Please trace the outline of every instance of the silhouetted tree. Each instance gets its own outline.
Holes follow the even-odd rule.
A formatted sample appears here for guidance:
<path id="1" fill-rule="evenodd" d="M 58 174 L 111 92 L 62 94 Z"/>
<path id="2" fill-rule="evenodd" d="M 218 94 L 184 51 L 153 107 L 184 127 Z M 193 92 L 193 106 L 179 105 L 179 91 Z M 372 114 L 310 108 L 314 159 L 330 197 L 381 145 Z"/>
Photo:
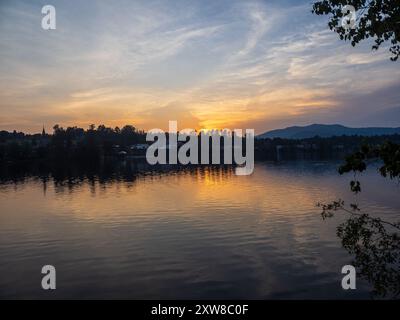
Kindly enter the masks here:
<path id="1" fill-rule="evenodd" d="M 361 212 L 358 203 L 352 203 L 347 207 L 342 199 L 326 204 L 317 204 L 322 210 L 323 219 L 331 217 L 338 211 L 345 212 L 351 216 L 337 228 L 337 234 L 341 241 L 344 248 L 355 257 L 354 262 L 355 267 L 359 269 L 361 275 L 374 285 L 374 294 L 384 296 L 391 294 L 395 296 L 400 295 L 400 221 L 394 222 L 385 220 L 378 217 L 373 217 L 366 213 Z M 382 160 L 382 164 L 379 169 L 380 174 L 391 179 L 398 179 L 400 175 L 400 145 L 391 142 L 387 142 L 382 145 L 373 147 L 366 145 L 357 152 L 347 157 L 344 164 L 339 169 L 339 173 L 353 172 L 355 176 L 367 169 L 367 160 L 373 158 Z M 356 178 L 350 181 L 350 188 L 352 192 L 357 193 L 361 192 L 361 184 Z"/>
<path id="2" fill-rule="evenodd" d="M 385 42 L 390 42 L 391 61 L 396 61 L 400 54 L 400 4 L 399 0 L 323 0 L 317 1 L 313 4 L 312 12 L 318 15 L 330 15 L 331 17 L 328 24 L 329 28 L 339 34 L 340 39 L 351 41 L 352 47 L 366 39 L 371 38 L 376 42 L 371 48 L 376 50 Z M 356 23 L 354 27 L 347 29 L 342 26 L 342 19 L 348 12 L 342 13 L 342 10 L 345 5 L 352 5 L 356 10 Z"/>

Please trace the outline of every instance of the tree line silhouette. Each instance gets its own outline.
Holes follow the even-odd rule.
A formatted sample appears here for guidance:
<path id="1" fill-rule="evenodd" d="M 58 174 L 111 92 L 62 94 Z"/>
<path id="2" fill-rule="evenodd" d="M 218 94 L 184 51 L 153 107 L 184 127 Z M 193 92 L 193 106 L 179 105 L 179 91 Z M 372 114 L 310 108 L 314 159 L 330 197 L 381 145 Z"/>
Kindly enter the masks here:
<path id="1" fill-rule="evenodd" d="M 96 126 L 91 124 L 87 130 L 75 126 L 64 128 L 55 124 L 52 134 L 48 134 L 44 131 L 40 134 L 26 134 L 22 132 L 16 132 L 0 131 L 0 163 L 11 163 L 15 164 L 32 161 L 44 161 L 61 164 L 67 164 L 73 162 L 93 164 L 104 157 L 117 157 L 121 154 L 129 154 L 136 144 L 146 145 L 146 132 L 138 129 L 131 125 L 126 125 L 120 129 L 119 127 L 113 128 L 102 125 Z M 346 155 L 353 153 L 366 143 L 372 146 L 382 145 L 386 140 L 395 143 L 400 143 L 400 135 L 392 135 L 367 137 L 361 136 L 337 136 L 326 138 L 317 137 L 302 139 L 285 139 L 277 138 L 255 139 L 255 159 L 260 160 L 295 160 L 312 159 L 316 160 L 333 159 L 344 159 Z M 142 149 L 142 154 L 146 153 Z"/>
<path id="2" fill-rule="evenodd" d="M 102 156 L 113 155 L 116 149 L 125 149 L 132 145 L 140 143 L 145 143 L 145 132 L 137 129 L 131 125 L 127 125 L 120 129 L 119 127 L 113 128 L 100 125 L 96 128 L 95 125 L 90 125 L 87 130 L 75 126 L 64 128 L 56 124 L 53 128 L 53 134 L 46 134 L 44 131 L 40 134 L 25 134 L 21 132 L 15 132 L 0 131 L 0 161 L 6 161 L 13 162 L 35 160 L 44 160 L 61 162 L 74 161 L 83 161 L 90 162 L 98 159 Z"/>

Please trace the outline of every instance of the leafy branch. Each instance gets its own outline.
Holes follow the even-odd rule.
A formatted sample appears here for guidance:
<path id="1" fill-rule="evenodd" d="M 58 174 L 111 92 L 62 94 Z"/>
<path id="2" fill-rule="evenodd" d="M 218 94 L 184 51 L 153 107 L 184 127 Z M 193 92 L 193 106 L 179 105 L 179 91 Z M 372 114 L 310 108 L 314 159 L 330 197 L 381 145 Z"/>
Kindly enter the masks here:
<path id="1" fill-rule="evenodd" d="M 399 0 L 324 0 L 314 2 L 312 9 L 312 13 L 319 15 L 330 15 L 330 19 L 328 23 L 329 28 L 338 34 L 341 40 L 350 41 L 351 45 L 355 46 L 360 42 L 369 38 L 373 39 L 375 43 L 372 47 L 373 50 L 378 50 L 381 45 L 386 42 L 390 43 L 391 60 L 396 61 L 400 55 L 400 9 Z M 342 8 L 347 5 L 352 5 L 356 10 L 357 17 L 355 26 L 351 29 L 344 28 L 341 24 L 342 20 L 345 16 L 342 12 Z"/>
<path id="2" fill-rule="evenodd" d="M 316 205 L 322 209 L 321 215 L 324 220 L 333 217 L 335 213 L 339 211 L 351 215 L 348 219 L 337 227 L 337 235 L 341 240 L 342 246 L 355 257 L 353 263 L 363 277 L 373 284 L 373 294 L 383 296 L 390 294 L 396 296 L 400 295 L 400 221 L 396 222 L 387 221 L 377 217 L 372 217 L 368 214 L 362 212 L 358 204 L 351 204 L 347 207 L 342 199 L 326 204 L 320 203 Z M 380 174 L 391 179 L 400 177 L 400 145 L 389 142 L 379 146 L 363 146 L 361 150 L 347 157 L 344 164 L 339 169 L 339 173 L 354 172 L 354 179 L 350 183 L 350 190 L 357 195 L 361 190 L 360 182 L 356 178 L 357 174 L 366 170 L 368 160 L 372 158 L 382 160 L 383 163 L 379 169 Z"/>

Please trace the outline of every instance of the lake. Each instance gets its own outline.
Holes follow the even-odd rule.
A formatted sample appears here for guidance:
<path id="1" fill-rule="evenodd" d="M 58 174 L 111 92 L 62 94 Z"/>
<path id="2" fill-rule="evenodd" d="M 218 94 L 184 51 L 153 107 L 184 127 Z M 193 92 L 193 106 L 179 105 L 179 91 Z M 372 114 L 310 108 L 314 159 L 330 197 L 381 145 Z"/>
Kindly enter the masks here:
<path id="1" fill-rule="evenodd" d="M 29 174 L 3 178 L 0 185 L 0 298 L 83 298 L 172 299 L 341 299 L 370 298 L 371 284 L 357 278 L 357 290 L 343 290 L 341 286 L 341 267 L 352 262 L 352 256 L 347 253 L 336 234 L 336 227 L 343 219 L 344 213 L 323 221 L 316 203 L 342 198 L 350 201 L 354 200 L 348 185 L 353 175 L 340 176 L 337 172 L 338 162 L 258 162 L 252 176 L 236 176 L 231 167 L 197 167 L 175 170 L 152 170 L 133 167 L 128 163 L 121 163 L 118 170 L 100 174 Z M 393 219 L 400 218 L 399 184 L 380 177 L 374 168 L 361 176 L 362 191 L 357 199 L 364 211 Z M 44 291 L 41 287 L 41 267 L 50 264 L 57 270 L 57 290 Z"/>

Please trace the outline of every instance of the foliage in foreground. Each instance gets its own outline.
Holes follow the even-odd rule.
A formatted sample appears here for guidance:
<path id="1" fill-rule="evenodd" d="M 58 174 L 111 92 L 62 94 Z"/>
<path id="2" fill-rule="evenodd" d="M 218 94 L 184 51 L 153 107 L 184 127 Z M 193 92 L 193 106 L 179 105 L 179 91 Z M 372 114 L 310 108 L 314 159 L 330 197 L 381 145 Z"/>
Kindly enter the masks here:
<path id="1" fill-rule="evenodd" d="M 390 51 L 392 55 L 391 60 L 396 61 L 400 55 L 400 4 L 399 0 L 324 0 L 316 1 L 313 5 L 312 12 L 318 15 L 330 15 L 330 20 L 328 24 L 329 28 L 337 33 L 341 40 L 350 41 L 353 47 L 360 42 L 369 38 L 374 39 L 374 44 L 371 49 L 377 50 L 380 46 L 386 42 L 390 43 Z M 356 10 L 356 23 L 355 28 L 347 30 L 341 25 L 342 19 L 346 13 L 342 13 L 342 10 L 345 5 L 352 5 Z"/>
<path id="2" fill-rule="evenodd" d="M 327 204 L 317 203 L 322 210 L 323 219 L 333 217 L 335 212 L 339 211 L 351 215 L 348 219 L 337 227 L 337 235 L 341 240 L 342 245 L 354 258 L 353 264 L 358 270 L 360 275 L 373 285 L 373 295 L 384 297 L 390 295 L 396 296 L 400 295 L 400 221 L 394 222 L 384 220 L 378 217 L 373 217 L 361 211 L 358 204 L 352 203 L 347 207 L 342 199 Z M 400 145 L 388 142 L 380 146 L 376 147 L 363 146 L 361 150 L 347 157 L 345 162 L 339 169 L 339 173 L 353 172 L 355 176 L 366 170 L 368 159 L 374 158 L 382 161 L 379 171 L 382 176 L 397 180 L 400 176 Z M 356 178 L 350 182 L 350 190 L 356 194 L 362 191 L 360 183 Z"/>

